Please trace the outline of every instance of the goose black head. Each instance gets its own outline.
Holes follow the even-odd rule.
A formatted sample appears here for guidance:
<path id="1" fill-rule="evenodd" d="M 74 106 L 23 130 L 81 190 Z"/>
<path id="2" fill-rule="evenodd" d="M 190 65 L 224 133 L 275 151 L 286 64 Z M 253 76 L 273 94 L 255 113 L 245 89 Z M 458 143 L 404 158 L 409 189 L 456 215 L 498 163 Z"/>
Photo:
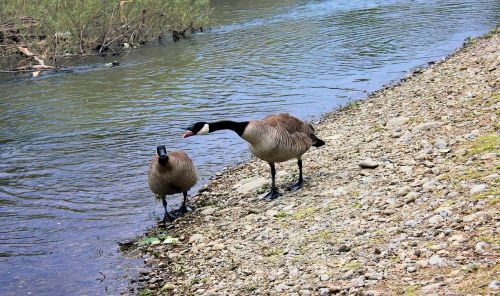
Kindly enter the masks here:
<path id="1" fill-rule="evenodd" d="M 159 146 L 157 146 L 156 152 L 158 157 L 158 161 L 160 164 L 164 164 L 168 161 L 168 157 L 166 147 L 163 145 Z"/>
<path id="2" fill-rule="evenodd" d="M 208 123 L 204 122 L 196 122 L 196 123 L 186 129 L 186 131 L 183 135 L 183 138 L 185 138 L 196 135 L 204 135 L 208 134 L 210 130 L 209 125 Z"/>

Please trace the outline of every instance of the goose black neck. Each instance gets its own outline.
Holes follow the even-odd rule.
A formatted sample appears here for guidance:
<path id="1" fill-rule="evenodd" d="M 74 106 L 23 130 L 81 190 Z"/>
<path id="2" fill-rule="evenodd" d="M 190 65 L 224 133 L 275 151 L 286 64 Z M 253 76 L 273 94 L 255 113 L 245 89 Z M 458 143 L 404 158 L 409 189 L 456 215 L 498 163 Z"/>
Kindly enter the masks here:
<path id="1" fill-rule="evenodd" d="M 158 159 L 158 163 L 161 165 L 165 165 L 168 161 L 168 156 L 163 156 L 165 157 L 159 157 Z"/>
<path id="2" fill-rule="evenodd" d="M 247 121 L 243 122 L 227 121 L 217 121 L 219 122 L 214 122 L 209 124 L 210 128 L 210 132 L 214 132 L 215 131 L 228 129 L 233 131 L 235 132 L 241 137 L 243 133 L 249 122 Z"/>

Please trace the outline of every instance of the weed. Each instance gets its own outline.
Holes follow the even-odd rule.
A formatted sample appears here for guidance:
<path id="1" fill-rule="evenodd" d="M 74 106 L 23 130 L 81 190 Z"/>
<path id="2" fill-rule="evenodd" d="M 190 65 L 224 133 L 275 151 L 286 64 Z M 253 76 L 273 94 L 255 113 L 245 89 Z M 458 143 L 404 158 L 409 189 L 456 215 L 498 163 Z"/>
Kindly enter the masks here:
<path id="1" fill-rule="evenodd" d="M 281 210 L 282 211 L 280 211 L 274 216 L 278 219 L 281 220 L 291 215 L 286 212 Z"/>
<path id="2" fill-rule="evenodd" d="M 306 208 L 304 209 L 300 209 L 295 212 L 294 211 L 293 217 L 294 219 L 299 220 L 306 218 L 306 217 L 310 216 L 315 213 L 316 209 L 314 208 Z"/>
<path id="3" fill-rule="evenodd" d="M 263 255 L 266 257 L 281 256 L 283 254 L 283 250 L 282 248 L 274 247 L 275 248 L 268 249 L 264 251 Z"/>
<path id="4" fill-rule="evenodd" d="M 496 152 L 499 153 L 500 151 L 500 143 L 499 136 L 495 134 L 489 134 L 491 135 L 486 135 L 480 136 L 470 143 L 469 142 L 469 147 L 468 151 L 466 155 L 469 156 L 492 152 Z"/>
<path id="5" fill-rule="evenodd" d="M 413 286 L 408 286 L 404 288 L 404 292 L 405 296 L 416 296 L 418 295 L 417 291 L 417 287 Z"/>

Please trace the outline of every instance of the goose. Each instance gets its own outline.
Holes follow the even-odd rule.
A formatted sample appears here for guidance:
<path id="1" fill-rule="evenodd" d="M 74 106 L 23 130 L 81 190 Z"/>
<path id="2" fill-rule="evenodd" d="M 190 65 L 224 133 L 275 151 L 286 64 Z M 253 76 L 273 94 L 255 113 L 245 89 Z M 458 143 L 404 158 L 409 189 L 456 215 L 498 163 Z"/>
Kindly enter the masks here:
<path id="1" fill-rule="evenodd" d="M 302 163 L 302 155 L 309 150 L 311 146 L 318 147 L 324 146 L 325 142 L 315 136 L 313 127 L 297 118 L 292 116 L 287 113 L 279 113 L 281 114 L 271 115 L 266 117 L 261 120 L 255 120 L 239 122 L 233 121 L 219 121 L 210 123 L 204 122 L 197 122 L 187 129 L 183 136 L 185 138 L 196 135 L 206 135 L 213 132 L 221 130 L 231 130 L 235 132 L 242 138 L 249 143 L 249 147 L 252 154 L 258 158 L 269 163 L 271 171 L 271 190 L 265 195 L 264 199 L 271 200 L 281 195 L 276 188 L 275 183 L 275 163 L 283 162 L 296 158 L 299 171 L 299 178 L 298 182 L 287 188 L 290 190 L 297 190 L 301 188 L 303 184 Z"/>
<path id="2" fill-rule="evenodd" d="M 163 221 L 165 224 L 167 220 L 171 222 L 175 219 L 167 212 L 167 206 L 166 195 L 170 195 L 179 193 L 183 193 L 183 203 L 181 207 L 177 212 L 181 214 L 188 212 L 188 209 L 186 205 L 187 199 L 187 191 L 195 185 L 197 181 L 197 173 L 192 161 L 187 154 L 181 151 L 174 151 L 167 153 L 166 146 L 158 146 L 151 162 L 148 173 L 148 181 L 149 187 L 159 201 L 161 199 L 165 211 Z"/>

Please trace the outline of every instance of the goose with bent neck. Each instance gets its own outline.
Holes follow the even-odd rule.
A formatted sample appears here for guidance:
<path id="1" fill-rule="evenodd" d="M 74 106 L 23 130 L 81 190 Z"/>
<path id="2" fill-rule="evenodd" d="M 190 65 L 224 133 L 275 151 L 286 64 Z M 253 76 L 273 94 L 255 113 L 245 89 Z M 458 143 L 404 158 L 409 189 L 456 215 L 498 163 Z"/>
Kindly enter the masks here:
<path id="1" fill-rule="evenodd" d="M 261 120 L 255 120 L 239 122 L 233 121 L 221 121 L 209 123 L 205 122 L 198 122 L 189 127 L 183 136 L 185 138 L 196 135 L 206 135 L 213 132 L 221 130 L 231 130 L 235 132 L 242 138 L 249 143 L 250 150 L 256 157 L 269 163 L 272 177 L 271 190 L 264 198 L 270 200 L 275 198 L 281 195 L 276 188 L 275 183 L 275 163 L 282 162 L 296 158 L 299 169 L 299 178 L 298 182 L 288 188 L 291 190 L 297 190 L 301 188 L 303 184 L 302 165 L 302 155 L 309 150 L 311 146 L 320 147 L 326 143 L 315 136 L 313 126 L 285 113 L 275 115 L 270 115 Z"/>

